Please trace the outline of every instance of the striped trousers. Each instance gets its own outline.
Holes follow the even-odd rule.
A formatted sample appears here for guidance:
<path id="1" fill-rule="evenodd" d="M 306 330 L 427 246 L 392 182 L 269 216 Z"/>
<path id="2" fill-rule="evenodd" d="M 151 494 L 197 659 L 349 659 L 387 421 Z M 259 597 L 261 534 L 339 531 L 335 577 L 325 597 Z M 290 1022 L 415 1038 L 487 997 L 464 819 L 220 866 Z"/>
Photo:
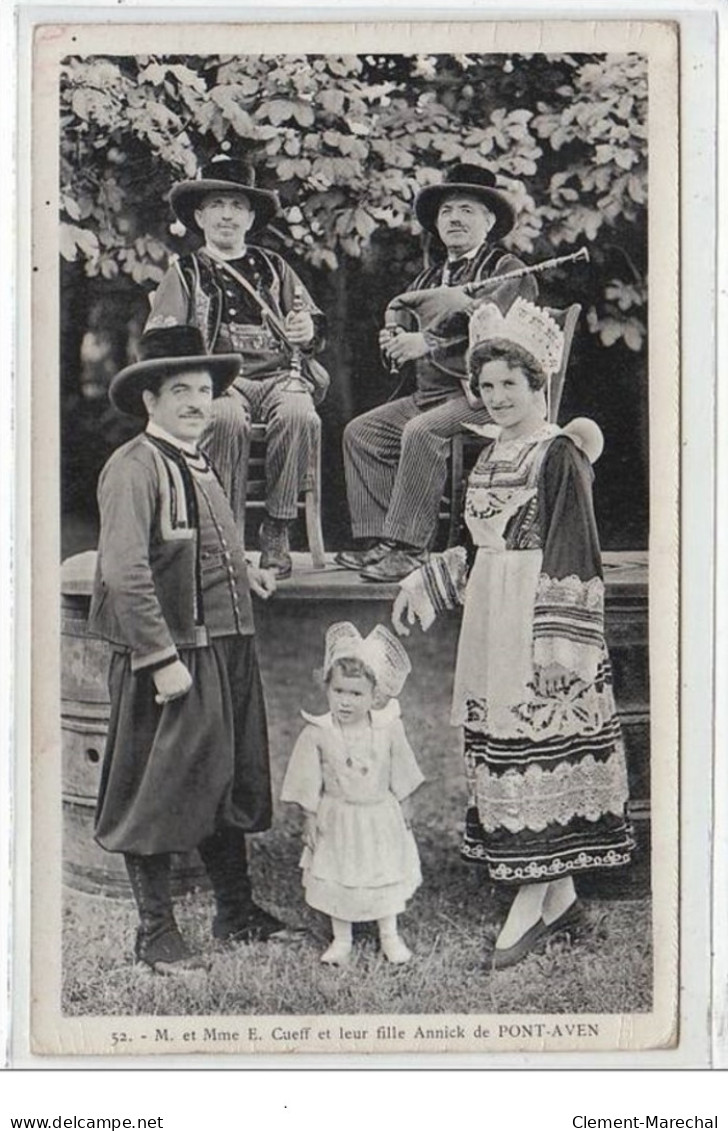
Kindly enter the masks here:
<path id="1" fill-rule="evenodd" d="M 296 517 L 298 495 L 306 487 L 311 450 L 322 427 L 309 392 L 284 390 L 280 376 L 258 380 L 238 378 L 227 393 L 213 401 L 211 418 L 200 445 L 212 461 L 228 497 L 239 529 L 244 529 L 248 463 L 252 423 L 264 423 L 266 428 L 265 472 L 266 476 L 266 511 L 272 517 L 288 521 Z"/>
<path id="2" fill-rule="evenodd" d="M 344 430 L 343 445 L 348 502 L 354 538 L 386 538 L 420 548 L 429 547 L 436 533 L 440 503 L 446 481 L 451 438 L 469 424 L 484 424 L 490 422 L 485 408 L 471 408 L 460 391 L 431 405 L 418 405 L 413 395 L 388 402 L 353 419 Z"/>

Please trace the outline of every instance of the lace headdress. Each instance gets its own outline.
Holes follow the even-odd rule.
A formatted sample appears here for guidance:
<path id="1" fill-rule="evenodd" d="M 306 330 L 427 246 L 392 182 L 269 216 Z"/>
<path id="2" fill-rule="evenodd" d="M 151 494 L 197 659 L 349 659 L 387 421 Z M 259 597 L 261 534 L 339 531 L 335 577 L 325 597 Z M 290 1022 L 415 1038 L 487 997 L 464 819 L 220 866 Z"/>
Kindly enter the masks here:
<path id="1" fill-rule="evenodd" d="M 377 689 L 389 698 L 399 695 L 411 670 L 411 663 L 403 646 L 389 630 L 378 624 L 366 637 L 362 637 L 358 629 L 351 622 L 336 622 L 326 631 L 323 674 L 326 679 L 335 660 L 346 658 L 358 658 L 370 668 L 376 679 Z"/>
<path id="2" fill-rule="evenodd" d="M 536 361 L 549 379 L 560 369 L 564 348 L 564 333 L 547 310 L 519 297 L 513 303 L 505 315 L 495 303 L 487 302 L 479 305 L 470 317 L 469 330 L 469 343 L 471 352 L 482 343 L 495 340 L 508 342 L 518 345 Z"/>

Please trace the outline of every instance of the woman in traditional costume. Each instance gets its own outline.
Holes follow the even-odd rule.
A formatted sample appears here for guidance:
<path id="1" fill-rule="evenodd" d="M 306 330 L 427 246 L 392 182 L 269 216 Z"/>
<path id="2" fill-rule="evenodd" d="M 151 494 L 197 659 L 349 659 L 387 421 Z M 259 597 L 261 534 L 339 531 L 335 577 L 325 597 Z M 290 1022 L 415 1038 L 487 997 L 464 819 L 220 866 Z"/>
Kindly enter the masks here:
<path id="1" fill-rule="evenodd" d="M 471 317 L 469 365 L 473 389 L 482 399 L 496 426 L 469 479 L 464 515 L 473 546 L 450 548 L 404 580 L 392 611 L 395 628 L 405 635 L 416 618 L 426 630 L 440 610 L 464 605 L 454 685 L 452 724 L 463 727 L 468 803 L 462 856 L 486 867 L 491 879 L 514 887 L 515 896 L 495 944 L 493 963 L 496 970 L 515 964 L 549 934 L 569 924 L 578 908 L 574 875 L 628 864 L 634 844 L 626 816 L 627 772 L 604 635 L 604 583 L 592 500 L 590 460 L 598 455 L 602 436 L 591 421 L 572 422 L 565 430 L 547 422 L 548 381 L 560 368 L 564 345 L 563 332 L 547 311 L 519 298 L 504 316 L 492 302 L 480 306 Z"/>

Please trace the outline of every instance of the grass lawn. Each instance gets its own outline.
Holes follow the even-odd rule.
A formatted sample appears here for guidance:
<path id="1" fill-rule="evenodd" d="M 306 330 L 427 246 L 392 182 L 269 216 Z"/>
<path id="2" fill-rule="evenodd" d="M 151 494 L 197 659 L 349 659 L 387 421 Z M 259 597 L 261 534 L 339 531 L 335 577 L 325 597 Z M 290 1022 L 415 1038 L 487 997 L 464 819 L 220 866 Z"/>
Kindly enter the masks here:
<path id="1" fill-rule="evenodd" d="M 342 971 L 321 966 L 319 956 L 329 940 L 328 920 L 304 904 L 298 867 L 300 818 L 294 807 L 277 804 L 272 831 L 251 839 L 251 870 L 258 900 L 292 924 L 305 926 L 307 933 L 298 944 L 255 944 L 229 949 L 214 946 L 210 939 L 211 899 L 205 891 L 188 894 L 179 901 L 179 922 L 190 940 L 212 958 L 209 974 L 162 979 L 131 963 L 135 917 L 131 904 L 66 890 L 64 902 L 64 960 L 63 1011 L 70 1015 L 202 1015 L 504 1013 L 612 1013 L 650 1011 L 652 999 L 651 908 L 645 884 L 622 888 L 621 898 L 614 898 L 614 885 L 591 881 L 586 902 L 586 922 L 578 937 L 554 936 L 546 948 L 510 970 L 494 973 L 489 968 L 489 953 L 511 896 L 491 885 L 481 870 L 460 860 L 458 852 L 464 802 L 459 733 L 447 724 L 457 626 L 453 618 L 409 643 L 414 670 L 401 699 L 406 728 L 427 780 L 415 797 L 414 824 L 425 880 L 402 918 L 402 931 L 415 956 L 406 967 L 390 967 L 381 956 L 371 927 L 358 928 L 355 959 Z M 261 663 L 268 701 L 274 793 L 277 798 L 287 759 L 302 724 L 298 708 L 324 711 L 324 699 L 311 679 L 311 669 L 320 666 L 324 628 L 335 619 L 353 619 L 364 632 L 388 613 L 375 601 L 339 608 L 333 603 L 270 607 L 257 612 Z"/>
<path id="2" fill-rule="evenodd" d="M 131 905 L 72 893 L 67 900 L 64 917 L 64 1012 L 70 1015 L 203 1015 L 505 1013 L 615 1013 L 648 1011 L 651 1005 L 650 916 L 648 902 L 588 903 L 587 924 L 580 937 L 554 936 L 544 952 L 527 957 L 518 967 L 493 974 L 488 968 L 488 957 L 499 917 L 499 903 L 475 883 L 447 868 L 414 900 L 403 924 L 403 934 L 416 953 L 407 967 L 391 967 L 380 954 L 371 928 L 360 929 L 352 964 L 340 970 L 323 966 L 318 959 L 328 940 L 327 921 L 297 901 L 285 908 L 288 918 L 310 927 L 310 934 L 298 944 L 255 944 L 228 949 L 216 948 L 208 936 L 212 902 L 207 894 L 187 895 L 178 905 L 180 923 L 188 938 L 211 956 L 210 973 L 163 979 L 130 962 L 135 920 Z"/>

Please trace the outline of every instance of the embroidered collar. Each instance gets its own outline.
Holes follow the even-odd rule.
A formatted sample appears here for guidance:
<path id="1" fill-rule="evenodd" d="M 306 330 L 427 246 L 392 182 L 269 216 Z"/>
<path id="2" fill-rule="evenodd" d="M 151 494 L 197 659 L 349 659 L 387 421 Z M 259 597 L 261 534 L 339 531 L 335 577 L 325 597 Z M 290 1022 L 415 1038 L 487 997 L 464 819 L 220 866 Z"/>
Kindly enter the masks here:
<path id="1" fill-rule="evenodd" d="M 474 259 L 480 252 L 485 241 L 469 251 L 460 255 L 448 256 L 444 264 L 452 264 Z"/>
<path id="2" fill-rule="evenodd" d="M 545 440 L 551 439 L 560 434 L 561 430 L 557 424 L 545 422 L 531 432 L 522 436 L 511 438 L 502 438 L 500 434 L 496 435 L 495 448 L 499 455 L 515 453 L 526 447 Z"/>
<path id="3" fill-rule="evenodd" d="M 227 254 L 215 248 L 211 248 L 206 244 L 203 250 L 206 252 L 210 259 L 219 261 L 232 262 L 237 260 L 244 259 L 250 250 L 248 244 L 243 244 L 242 249 L 236 250 L 234 254 Z"/>
<path id="4" fill-rule="evenodd" d="M 181 440 L 173 436 L 151 420 L 149 420 L 145 429 L 146 433 L 163 441 L 184 453 L 192 455 L 198 455 L 198 449 L 196 445 L 190 442 Z"/>
<path id="5" fill-rule="evenodd" d="M 484 243 L 463 254 L 459 255 L 448 256 L 442 266 L 441 278 L 444 285 L 453 285 L 455 279 L 459 277 L 460 271 L 468 264 L 472 263 L 480 253 L 484 245 Z"/>
<path id="6" fill-rule="evenodd" d="M 148 427 L 145 433 L 150 441 L 170 458 L 176 460 L 180 466 L 185 466 L 196 475 L 200 476 L 217 475 L 207 455 L 200 449 L 192 445 L 177 440 L 164 430 L 157 426 Z"/>
<path id="7" fill-rule="evenodd" d="M 373 729 L 385 728 L 400 717 L 400 708 L 398 699 L 392 698 L 381 711 L 373 709 L 370 713 L 370 721 Z M 333 731 L 340 735 L 340 728 L 335 724 L 330 711 L 323 715 L 314 715 L 302 710 L 301 715 L 309 723 L 322 729 Z"/>

